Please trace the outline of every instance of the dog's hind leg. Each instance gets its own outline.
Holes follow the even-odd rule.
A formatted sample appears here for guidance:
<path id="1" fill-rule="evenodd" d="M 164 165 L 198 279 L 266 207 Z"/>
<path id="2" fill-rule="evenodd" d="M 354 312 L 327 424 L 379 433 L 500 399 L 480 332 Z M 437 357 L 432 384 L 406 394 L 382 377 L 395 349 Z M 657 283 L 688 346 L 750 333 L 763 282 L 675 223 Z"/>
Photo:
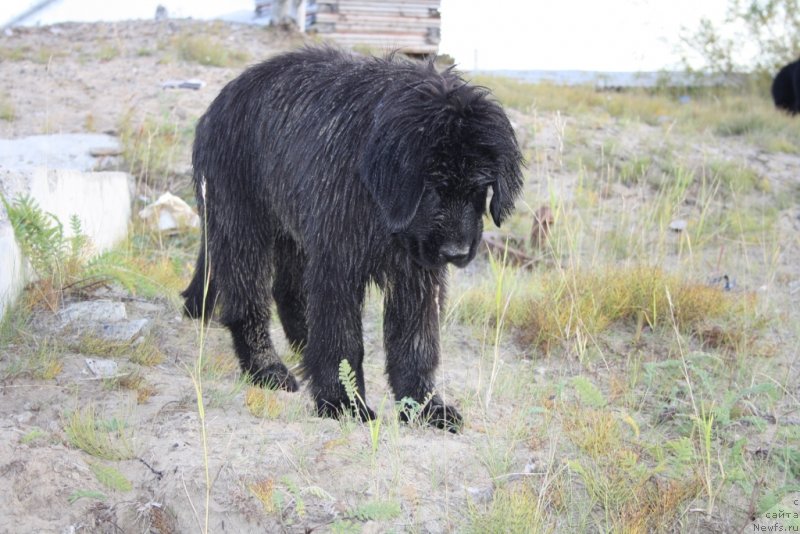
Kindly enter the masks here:
<path id="1" fill-rule="evenodd" d="M 188 316 L 194 318 L 203 318 L 206 322 L 211 317 L 218 295 L 214 279 L 211 275 L 206 259 L 206 241 L 204 235 L 203 237 L 193 277 L 189 285 L 181 294 L 185 298 L 184 313 Z"/>
<path id="2" fill-rule="evenodd" d="M 295 350 L 302 350 L 307 345 L 308 333 L 306 314 L 307 300 L 303 283 L 303 276 L 305 271 L 306 257 L 289 236 L 282 234 L 276 237 L 274 248 L 275 271 L 272 292 L 276 303 L 278 314 L 288 341 Z"/>
<path id="3" fill-rule="evenodd" d="M 462 417 L 454 407 L 446 405 L 436 391 L 434 374 L 439 362 L 439 314 L 444 298 L 446 270 L 425 270 L 412 268 L 409 272 L 402 270 L 394 271 L 385 288 L 384 319 L 384 341 L 386 353 L 386 369 L 391 387 L 398 401 L 410 399 L 420 406 L 419 416 L 434 426 L 454 432 L 459 431 L 463 423 Z M 400 414 L 404 420 L 408 420 L 411 410 L 405 410 Z"/>
<path id="4" fill-rule="evenodd" d="M 235 349 L 243 371 L 249 373 L 254 382 L 269 387 L 295 391 L 299 388 L 296 379 L 281 361 L 274 348 L 269 334 L 271 296 L 272 262 L 272 236 L 258 235 L 252 226 L 237 229 L 235 238 L 217 236 L 212 241 L 212 272 L 221 295 L 222 305 L 221 321 L 231 332 Z"/>

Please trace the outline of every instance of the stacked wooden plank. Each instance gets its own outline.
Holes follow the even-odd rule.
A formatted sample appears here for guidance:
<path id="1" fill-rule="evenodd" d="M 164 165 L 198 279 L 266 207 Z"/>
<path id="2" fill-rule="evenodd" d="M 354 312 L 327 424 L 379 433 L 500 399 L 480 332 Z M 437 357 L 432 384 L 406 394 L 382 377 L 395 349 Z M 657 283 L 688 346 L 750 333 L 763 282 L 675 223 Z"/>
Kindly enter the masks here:
<path id="1" fill-rule="evenodd" d="M 437 53 L 440 40 L 440 0 L 309 0 L 308 8 L 307 29 L 309 33 L 317 33 L 342 45 L 351 47 L 358 45 L 389 50 L 398 49 L 406 53 L 427 55 Z"/>

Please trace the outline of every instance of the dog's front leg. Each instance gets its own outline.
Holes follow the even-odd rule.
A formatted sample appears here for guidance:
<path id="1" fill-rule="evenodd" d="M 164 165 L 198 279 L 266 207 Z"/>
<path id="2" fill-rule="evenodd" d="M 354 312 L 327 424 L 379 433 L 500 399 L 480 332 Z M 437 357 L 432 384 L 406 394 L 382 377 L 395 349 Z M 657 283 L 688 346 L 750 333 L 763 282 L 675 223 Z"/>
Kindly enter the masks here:
<path id="1" fill-rule="evenodd" d="M 306 286 L 308 291 L 307 319 L 308 323 L 308 344 L 303 353 L 305 371 L 310 380 L 310 390 L 315 401 L 318 415 L 337 418 L 345 411 L 352 412 L 363 420 L 375 419 L 375 413 L 366 405 L 363 369 L 363 358 L 364 354 L 361 315 L 366 285 L 366 281 L 358 281 L 336 275 L 330 268 L 330 264 L 326 263 L 324 268 L 310 268 L 307 272 Z M 349 398 L 344 385 L 339 379 L 339 366 L 342 359 L 347 359 L 355 375 L 358 399 Z"/>
<path id="2" fill-rule="evenodd" d="M 385 289 L 384 322 L 384 337 L 389 381 L 397 400 L 411 399 L 422 406 L 419 416 L 434 426 L 456 432 L 461 428 L 463 421 L 457 410 L 445 404 L 436 392 L 434 375 L 439 362 L 439 313 L 443 303 L 446 274 L 446 268 L 435 270 L 413 269 L 408 272 L 399 270 L 387 283 Z M 408 420 L 410 411 L 404 410 L 401 414 L 404 420 Z"/>

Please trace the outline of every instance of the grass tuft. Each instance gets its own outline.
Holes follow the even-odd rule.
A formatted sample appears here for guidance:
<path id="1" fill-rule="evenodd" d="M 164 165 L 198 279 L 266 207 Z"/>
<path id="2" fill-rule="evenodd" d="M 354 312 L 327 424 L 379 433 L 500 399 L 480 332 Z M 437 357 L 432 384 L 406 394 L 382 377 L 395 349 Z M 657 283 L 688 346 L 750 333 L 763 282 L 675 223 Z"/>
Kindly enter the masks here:
<path id="1" fill-rule="evenodd" d="M 493 498 L 488 505 L 480 505 L 468 500 L 468 510 L 469 522 L 466 532 L 478 534 L 528 534 L 548 531 L 546 513 L 540 503 L 539 497 L 529 485 L 523 484 L 498 488 L 494 493 Z"/>
<path id="2" fill-rule="evenodd" d="M 284 405 L 278 396 L 275 391 L 256 387 L 249 387 L 245 393 L 245 405 L 250 413 L 257 417 L 269 419 L 275 419 L 279 417 L 284 410 Z"/>
<path id="3" fill-rule="evenodd" d="M 223 67 L 234 67 L 244 65 L 249 59 L 249 55 L 245 52 L 231 49 L 218 40 L 207 35 L 182 35 L 175 39 L 174 45 L 181 60 L 206 66 Z"/>
<path id="4" fill-rule="evenodd" d="M 65 430 L 69 443 L 74 447 L 82 450 L 95 457 L 107 460 L 126 460 L 135 457 L 132 440 L 132 434 L 125 423 L 115 418 L 107 420 L 98 419 L 94 407 L 89 406 L 80 410 L 76 410 L 67 416 L 65 423 Z"/>

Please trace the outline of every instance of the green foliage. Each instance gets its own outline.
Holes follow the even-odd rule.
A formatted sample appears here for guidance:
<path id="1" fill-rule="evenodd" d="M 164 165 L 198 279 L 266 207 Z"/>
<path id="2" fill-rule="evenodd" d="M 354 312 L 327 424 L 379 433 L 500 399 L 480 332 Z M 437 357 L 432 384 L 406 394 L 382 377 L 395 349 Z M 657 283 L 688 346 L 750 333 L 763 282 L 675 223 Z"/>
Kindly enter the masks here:
<path id="1" fill-rule="evenodd" d="M 69 276 L 69 272 L 81 262 L 87 238 L 81 234 L 80 222 L 76 217 L 70 218 L 71 229 L 79 231 L 71 238 L 66 238 L 62 224 L 55 215 L 41 210 L 35 200 L 26 195 L 9 202 L 2 196 L 2 200 L 23 253 L 28 259 L 37 276 L 41 279 L 58 280 L 61 284 Z"/>
<path id="2" fill-rule="evenodd" d="M 38 295 L 54 310 L 66 293 L 81 294 L 99 286 L 114 282 L 131 292 L 146 291 L 152 286 L 148 279 L 129 267 L 127 257 L 122 251 L 113 250 L 92 256 L 92 243 L 84 232 L 79 217 L 72 215 L 69 221 L 70 232 L 66 232 L 61 221 L 53 214 L 42 210 L 36 201 L 29 196 L 20 196 L 9 202 L 4 197 L 0 197 L 7 212 L 22 252 L 28 260 L 37 278 Z"/>
<path id="3" fill-rule="evenodd" d="M 347 359 L 343 358 L 340 362 L 339 367 L 339 380 L 344 388 L 352 409 L 354 413 L 358 413 L 358 405 L 361 400 L 358 391 L 355 373 L 349 363 Z"/>
<path id="4" fill-rule="evenodd" d="M 98 463 L 91 462 L 89 466 L 92 472 L 100 483 L 104 486 L 111 489 L 122 492 L 127 492 L 132 490 L 132 483 L 118 470 L 112 466 L 109 466 Z"/>
<path id="5" fill-rule="evenodd" d="M 99 501 L 105 501 L 107 498 L 107 496 L 101 492 L 92 490 L 77 490 L 71 494 L 68 498 L 69 503 L 72 504 L 83 498 L 87 498 Z"/>
<path id="6" fill-rule="evenodd" d="M 399 502 L 394 500 L 388 501 L 369 501 L 357 507 L 350 512 L 350 516 L 362 521 L 384 521 L 393 519 L 401 515 L 401 507 Z"/>
<path id="7" fill-rule="evenodd" d="M 36 441 L 46 437 L 48 435 L 40 428 L 36 427 L 31 430 L 24 435 L 19 441 L 24 444 L 29 444 Z"/>
<path id="8" fill-rule="evenodd" d="M 65 428 L 66 435 L 71 445 L 82 450 L 95 457 L 108 460 L 126 460 L 134 457 L 131 434 L 120 421 L 115 418 L 108 420 L 98 420 L 94 408 L 90 406 L 82 410 L 76 411 L 67 417 Z"/>
<path id="9" fill-rule="evenodd" d="M 527 486 L 500 488 L 495 491 L 492 501 L 485 508 L 468 501 L 468 507 L 470 522 L 466 531 L 470 533 L 481 534 L 528 534 L 548 531 L 547 530 L 543 512 L 540 508 L 540 502 L 537 495 Z"/>
<path id="10" fill-rule="evenodd" d="M 17 119 L 17 115 L 16 111 L 13 105 L 6 96 L 0 94 L 0 120 L 11 122 Z"/>
<path id="11" fill-rule="evenodd" d="M 249 56 L 246 52 L 230 49 L 221 42 L 214 38 L 204 35 L 184 35 L 176 39 L 176 45 L 180 59 L 188 62 L 197 63 L 207 66 L 224 67 L 240 66 L 248 61 Z"/>
<path id="12" fill-rule="evenodd" d="M 601 391 L 591 382 L 586 378 L 582 376 L 577 376 L 572 379 L 572 384 L 576 391 L 582 403 L 595 408 L 603 408 L 607 403 Z"/>

